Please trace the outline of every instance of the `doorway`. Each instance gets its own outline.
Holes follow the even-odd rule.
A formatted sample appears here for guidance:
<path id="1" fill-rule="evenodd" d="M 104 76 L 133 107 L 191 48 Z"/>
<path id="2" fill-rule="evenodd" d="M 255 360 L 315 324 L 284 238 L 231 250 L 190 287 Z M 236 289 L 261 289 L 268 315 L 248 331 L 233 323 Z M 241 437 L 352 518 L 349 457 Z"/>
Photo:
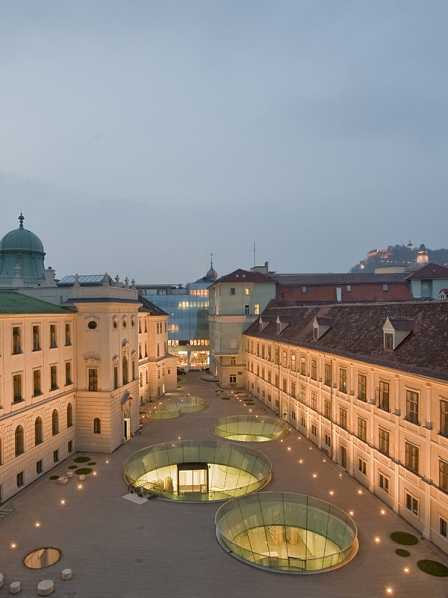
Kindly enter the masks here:
<path id="1" fill-rule="evenodd" d="M 209 490 L 208 465 L 205 463 L 184 463 L 178 465 L 178 493 L 207 493 Z"/>
<path id="2" fill-rule="evenodd" d="M 124 419 L 124 437 L 127 442 L 130 439 L 131 435 L 131 422 L 130 418 L 126 417 Z"/>

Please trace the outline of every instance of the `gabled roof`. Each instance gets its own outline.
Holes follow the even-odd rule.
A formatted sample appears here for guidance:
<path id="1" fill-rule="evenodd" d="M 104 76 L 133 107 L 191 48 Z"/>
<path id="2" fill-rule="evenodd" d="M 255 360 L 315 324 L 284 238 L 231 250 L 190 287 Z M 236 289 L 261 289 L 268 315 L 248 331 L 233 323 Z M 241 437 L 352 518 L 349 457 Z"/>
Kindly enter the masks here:
<path id="1" fill-rule="evenodd" d="M 267 277 L 259 272 L 254 272 L 241 269 L 234 270 L 235 271 L 216 280 L 214 284 L 216 285 L 222 283 L 230 283 L 228 282 L 237 283 L 275 283 L 272 277 Z"/>
<path id="2" fill-rule="evenodd" d="M 146 312 L 154 316 L 168 316 L 169 314 L 159 307 L 141 295 L 139 295 L 139 300 L 142 305 L 139 309 L 139 311 Z"/>
<path id="3" fill-rule="evenodd" d="M 0 314 L 68 314 L 74 313 L 65 308 L 16 292 L 2 292 L 0 294 Z"/>
<path id="4" fill-rule="evenodd" d="M 448 279 L 448 268 L 434 263 L 430 263 L 420 269 L 407 276 L 407 280 L 412 280 L 423 279 L 427 280 L 432 279 Z"/>
<path id="5" fill-rule="evenodd" d="M 413 329 L 414 321 L 408 318 L 397 316 L 391 316 L 387 318 L 394 329 L 394 330 L 398 330 L 407 331 Z"/>
<path id="6" fill-rule="evenodd" d="M 317 306 L 304 305 L 292 307 L 276 307 L 274 303 L 263 312 L 262 318 L 271 319 L 271 323 L 261 329 L 257 320 L 248 328 L 245 334 L 253 337 L 285 343 L 335 354 L 353 359 L 442 380 L 448 380 L 448 367 L 446 359 L 448 352 L 448 301 L 413 301 L 409 302 L 352 304 L 337 304 L 326 306 L 328 310 L 325 316 L 334 320 L 331 327 L 319 340 L 313 340 L 313 323 L 321 308 Z M 383 326 L 387 318 L 392 318 L 396 326 L 400 321 L 407 327 L 411 321 L 419 324 L 413 326 L 412 331 L 392 352 L 384 349 Z M 280 335 L 276 334 L 275 321 L 277 316 L 291 318 L 291 323 Z"/>

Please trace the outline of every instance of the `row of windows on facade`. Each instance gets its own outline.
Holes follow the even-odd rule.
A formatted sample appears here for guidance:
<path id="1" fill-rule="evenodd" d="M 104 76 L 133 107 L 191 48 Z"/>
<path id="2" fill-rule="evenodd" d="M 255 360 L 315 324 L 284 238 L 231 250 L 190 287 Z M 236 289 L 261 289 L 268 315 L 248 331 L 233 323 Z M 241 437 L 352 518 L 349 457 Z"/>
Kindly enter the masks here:
<path id="1" fill-rule="evenodd" d="M 26 443 L 24 427 L 20 425 L 16 427 L 14 435 L 15 445 L 15 457 L 22 455 L 25 451 Z M 35 421 L 34 430 L 34 446 L 38 446 L 44 442 L 43 422 L 41 417 L 37 417 Z M 56 436 L 59 432 L 59 415 L 57 410 L 54 410 L 52 414 L 52 422 L 51 437 Z M 73 427 L 73 411 L 70 403 L 67 407 L 67 428 Z M 97 434 L 101 434 L 101 422 L 100 418 L 94 418 L 93 423 L 93 433 Z M 0 465 L 3 465 L 2 442 L 0 438 Z"/>
<path id="2" fill-rule="evenodd" d="M 16 479 L 18 488 L 24 486 L 25 482 L 25 476 L 24 471 L 17 473 Z M 41 459 L 36 462 L 36 474 L 40 475 L 43 473 L 44 469 L 43 463 L 43 459 Z M 59 462 L 59 450 L 57 449 L 53 451 L 53 463 Z M 68 453 L 71 453 L 73 450 L 73 445 L 72 441 L 68 441 Z M 0 503 L 1 501 L 1 495 L 0 497 Z"/>
<path id="3" fill-rule="evenodd" d="M 21 372 L 13 375 L 13 402 L 16 403 L 24 400 L 23 384 Z M 42 373 L 40 368 L 33 370 L 33 396 L 38 396 L 42 394 Z M 88 368 L 88 391 L 98 391 L 98 368 Z M 50 367 L 50 391 L 59 389 L 58 382 L 58 372 L 56 364 Z M 72 377 L 72 371 L 71 362 L 65 362 L 65 386 L 73 384 Z M 128 361 L 126 357 L 123 357 L 122 364 L 122 372 L 123 384 L 129 383 L 128 368 Z M 118 367 L 114 366 L 114 389 L 119 388 L 118 371 Z M 135 362 L 132 360 L 132 380 L 135 380 Z"/>
<path id="4" fill-rule="evenodd" d="M 413 390 L 406 389 L 406 408 L 405 419 L 410 422 L 419 425 L 419 393 Z M 389 411 L 389 383 L 384 381 L 380 381 L 377 395 L 376 406 L 385 411 Z M 282 381 L 282 391 L 306 404 L 306 387 L 300 386 L 300 394 L 297 394 L 296 383 L 291 380 L 288 391 L 288 379 L 284 377 Z M 440 399 L 440 422 L 439 433 L 444 436 L 448 437 L 448 401 Z M 366 401 L 366 395 L 367 377 L 362 374 L 358 374 L 358 399 L 364 402 Z M 331 400 L 324 400 L 324 416 L 331 418 Z M 265 380 L 265 372 L 264 368 L 256 365 L 256 375 L 259 377 L 261 372 L 261 379 Z M 311 407 L 317 410 L 317 395 L 311 392 Z M 276 388 L 280 388 L 279 383 L 280 378 L 278 374 L 275 374 L 273 384 Z M 268 370 L 266 379 L 269 384 L 272 384 L 272 373 Z M 249 370 L 254 373 L 253 362 L 249 362 Z M 346 412 L 346 409 L 339 408 Z M 346 370 L 342 370 L 346 375 Z"/>
<path id="5" fill-rule="evenodd" d="M 222 292 L 226 287 L 223 287 L 218 286 L 217 288 L 212 289 L 212 293 L 214 297 L 221 296 Z M 246 295 L 251 295 L 251 287 L 243 287 L 243 294 Z M 228 287 L 226 288 L 229 288 L 229 294 L 232 295 L 236 295 L 236 287 Z M 242 275 L 242 278 L 245 278 L 245 275 Z"/>
<path id="6" fill-rule="evenodd" d="M 168 346 L 176 347 L 179 346 L 207 346 L 211 343 L 209 339 L 191 339 L 189 340 L 169 340 L 168 342 Z"/>
<path id="7" fill-rule="evenodd" d="M 12 326 L 12 354 L 19 354 L 23 352 L 22 328 L 19 326 Z M 41 331 L 39 325 L 32 325 L 32 351 L 38 351 L 42 350 L 41 339 Z M 49 348 L 57 348 L 58 344 L 57 340 L 57 328 L 56 324 L 51 324 L 49 332 Z M 71 325 L 66 323 L 65 326 L 65 346 L 69 346 L 72 344 L 71 339 Z"/>
<path id="8" fill-rule="evenodd" d="M 259 315 L 260 313 L 260 304 L 256 303 L 255 305 L 254 303 L 253 314 L 255 315 Z M 244 315 L 250 315 L 251 311 L 250 310 L 250 304 L 245 304 L 244 307 Z M 219 315 L 219 308 L 216 304 L 215 306 L 214 315 Z"/>
<path id="9" fill-rule="evenodd" d="M 375 403 L 381 410 L 390 411 L 390 386 L 389 382 L 380 380 L 378 386 L 375 390 Z M 406 419 L 412 423 L 419 424 L 418 413 L 419 393 L 408 389 L 407 394 L 407 400 Z M 357 397 L 359 401 L 367 402 L 367 374 L 358 373 L 357 378 Z M 298 371 L 302 376 L 307 376 L 307 363 L 305 356 L 300 356 L 300 366 L 297 370 L 296 363 L 296 353 L 291 354 L 291 371 L 295 372 Z M 339 366 L 339 383 L 337 387 L 340 393 L 348 394 L 347 369 Z M 324 386 L 332 387 L 332 365 L 327 362 L 324 366 Z M 317 382 L 317 360 L 311 358 L 310 371 L 310 378 Z M 283 351 L 282 367 L 288 367 L 287 356 L 287 352 Z M 279 364 L 279 350 L 275 349 L 275 363 Z M 271 362 L 271 348 L 268 347 L 266 359 Z M 287 378 L 283 379 L 283 390 L 287 393 Z M 295 383 L 291 383 L 291 395 L 295 396 Z M 264 358 L 264 345 L 261 346 L 261 357 Z M 254 372 L 253 363 L 249 362 L 250 371 Z M 257 376 L 260 376 L 260 366 L 257 365 Z M 261 376 L 264 380 L 264 369 L 262 366 L 261 371 Z M 268 383 L 272 374 L 268 371 Z M 257 343 L 257 355 L 259 355 L 259 346 Z M 274 385 L 278 386 L 278 382 Z"/>
<path id="10" fill-rule="evenodd" d="M 196 308 L 209 308 L 209 301 L 180 301 L 182 302 L 178 302 L 178 304 L 177 308 L 183 310 L 183 309 Z"/>
<path id="11" fill-rule="evenodd" d="M 419 453 L 420 447 L 406 440 L 404 441 L 405 452 L 405 459 L 404 466 L 409 470 L 418 475 L 419 473 Z M 390 431 L 380 427 L 378 431 L 378 443 L 375 448 L 387 456 L 390 457 Z M 448 462 L 439 458 L 439 480 L 438 487 L 448 494 Z M 357 421 L 357 431 L 356 436 L 362 441 L 367 443 L 367 420 L 358 416 Z M 339 411 L 339 426 L 347 431 L 347 409 L 341 407 Z M 325 401 L 323 416 L 331 420 L 331 401 Z M 380 487 L 389 493 L 389 479 L 383 475 L 380 479 Z M 341 445 L 341 466 L 346 468 L 346 448 Z M 365 476 L 367 469 L 367 462 L 360 458 L 359 460 L 360 464 L 359 469 Z M 311 408 L 317 411 L 317 395 L 313 393 L 312 398 Z M 300 426 L 306 430 L 307 424 L 305 416 L 300 413 Z M 331 448 L 331 438 L 329 434 L 325 434 L 325 443 L 327 448 Z M 311 424 L 311 435 L 317 437 L 318 432 L 316 424 Z M 295 410 L 291 410 L 291 419 L 295 421 L 297 418 Z M 269 403 L 272 403 L 272 397 L 268 393 L 267 398 Z M 279 407 L 279 401 L 277 399 L 275 403 L 277 410 Z M 264 399 L 265 394 L 263 390 L 262 395 Z"/>

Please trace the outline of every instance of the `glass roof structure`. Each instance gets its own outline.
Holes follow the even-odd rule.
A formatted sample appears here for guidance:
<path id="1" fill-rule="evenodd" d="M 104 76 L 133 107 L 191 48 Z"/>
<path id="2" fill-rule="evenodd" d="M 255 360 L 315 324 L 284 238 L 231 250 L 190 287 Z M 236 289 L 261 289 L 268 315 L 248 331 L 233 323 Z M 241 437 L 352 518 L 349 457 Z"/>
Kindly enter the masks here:
<path id="1" fill-rule="evenodd" d="M 200 502 L 221 501 L 251 493 L 263 487 L 270 481 L 272 468 L 271 462 L 266 456 L 249 448 L 219 441 L 199 441 L 192 440 L 161 444 L 144 448 L 130 456 L 124 463 L 124 475 L 127 483 L 135 488 L 150 489 L 160 497 L 170 500 L 189 502 Z"/>
<path id="2" fill-rule="evenodd" d="M 275 572 L 284 573 L 313 573 L 330 570 L 348 563 L 356 554 L 358 549 L 357 528 L 351 517 L 337 507 L 319 499 L 300 494 L 273 492 L 262 492 L 229 501 L 219 508 L 215 518 L 217 539 L 227 552 L 246 563 Z"/>
<path id="3" fill-rule="evenodd" d="M 253 415 L 240 415 L 221 418 L 217 421 L 213 430 L 216 435 L 233 441 L 246 442 L 262 442 L 276 440 L 282 438 L 287 435 L 289 428 L 288 423 L 281 419 L 272 417 Z"/>
<path id="4" fill-rule="evenodd" d="M 206 404 L 204 400 L 198 397 L 188 396 L 182 397 L 172 397 L 158 402 L 150 407 L 149 411 L 147 413 L 147 417 L 151 419 L 170 419 L 179 417 L 183 413 L 190 413 L 205 410 Z"/>

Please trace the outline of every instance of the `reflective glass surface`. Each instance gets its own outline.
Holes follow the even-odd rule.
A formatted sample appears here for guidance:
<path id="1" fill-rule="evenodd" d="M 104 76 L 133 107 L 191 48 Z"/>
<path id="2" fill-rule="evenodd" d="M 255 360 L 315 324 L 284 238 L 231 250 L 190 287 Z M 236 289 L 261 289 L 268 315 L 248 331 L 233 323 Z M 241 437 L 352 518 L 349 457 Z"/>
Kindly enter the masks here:
<path id="1" fill-rule="evenodd" d="M 282 438 L 288 433 L 289 427 L 288 423 L 281 419 L 272 417 L 242 415 L 240 416 L 232 416 L 220 419 L 215 423 L 214 433 L 219 436 L 231 440 L 243 442 L 261 442 L 274 440 Z"/>
<path id="2" fill-rule="evenodd" d="M 358 548 L 357 529 L 352 519 L 342 510 L 324 501 L 309 496 L 291 493 L 267 492 L 230 500 L 219 509 L 215 517 L 218 541 L 234 555 L 251 564 L 279 572 L 290 573 L 301 573 L 321 571 L 338 566 L 351 557 L 355 556 Z"/>
<path id="3" fill-rule="evenodd" d="M 55 548 L 47 547 L 38 549 L 28 554 L 24 559 L 24 565 L 29 568 L 38 569 L 44 568 L 49 566 L 55 563 L 59 560 L 61 556 L 61 551 Z"/>
<path id="4" fill-rule="evenodd" d="M 183 397 L 176 397 L 168 398 L 153 405 L 151 407 L 147 413 L 147 417 L 153 419 L 166 419 L 177 418 L 183 413 L 189 413 L 204 410 L 206 405 L 204 400 L 198 397 L 187 396 Z"/>
<path id="5" fill-rule="evenodd" d="M 179 441 L 147 447 L 130 456 L 124 463 L 124 472 L 127 483 L 135 487 L 141 487 L 152 490 L 161 497 L 172 500 L 191 502 L 220 501 L 244 495 L 259 489 L 270 481 L 272 465 L 266 456 L 251 449 L 223 442 L 209 441 Z M 188 469 L 184 464 L 191 464 Z M 188 470 L 193 473 L 184 473 Z"/>

